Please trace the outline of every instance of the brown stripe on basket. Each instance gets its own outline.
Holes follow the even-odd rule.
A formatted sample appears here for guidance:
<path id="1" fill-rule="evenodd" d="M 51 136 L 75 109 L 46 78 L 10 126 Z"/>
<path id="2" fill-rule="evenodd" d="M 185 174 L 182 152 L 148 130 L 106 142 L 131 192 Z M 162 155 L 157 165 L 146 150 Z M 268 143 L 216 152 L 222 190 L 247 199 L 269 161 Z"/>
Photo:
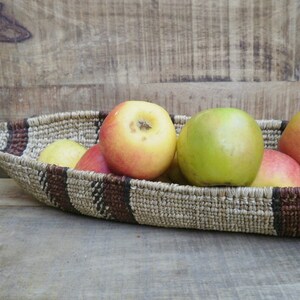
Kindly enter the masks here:
<path id="1" fill-rule="evenodd" d="M 280 126 L 280 131 L 282 134 L 285 129 L 289 121 L 286 120 L 282 120 L 281 127 Z"/>
<path id="2" fill-rule="evenodd" d="M 40 183 L 42 184 L 42 188 L 48 197 L 49 200 L 57 207 L 63 210 L 75 213 L 79 213 L 75 207 L 71 203 L 67 188 L 67 172 L 68 168 L 59 167 L 54 165 L 47 165 L 46 170 L 41 177 Z"/>
<path id="3" fill-rule="evenodd" d="M 21 156 L 26 148 L 28 143 L 28 130 L 29 126 L 26 118 L 24 120 L 16 122 L 8 122 L 7 127 L 9 136 L 8 137 L 6 148 L 3 151 L 16 156 Z"/>
<path id="4" fill-rule="evenodd" d="M 280 237 L 281 236 L 300 237 L 300 188 L 273 188 L 273 201 L 274 223 L 274 227 Z"/>
<path id="5" fill-rule="evenodd" d="M 130 179 L 122 177 L 113 179 L 113 181 L 109 176 L 108 178 L 104 178 L 103 183 L 104 183 L 103 188 L 103 198 L 104 206 L 108 211 L 112 218 L 113 219 L 122 222 L 133 223 L 137 223 L 134 217 L 130 204 Z"/>
<path id="6" fill-rule="evenodd" d="M 113 219 L 113 218 L 110 211 L 110 207 L 106 206 L 106 204 L 104 200 L 104 192 L 105 184 L 101 181 L 94 181 L 91 183 L 93 204 L 95 206 L 97 211 L 101 216 L 102 218 L 109 219 Z"/>

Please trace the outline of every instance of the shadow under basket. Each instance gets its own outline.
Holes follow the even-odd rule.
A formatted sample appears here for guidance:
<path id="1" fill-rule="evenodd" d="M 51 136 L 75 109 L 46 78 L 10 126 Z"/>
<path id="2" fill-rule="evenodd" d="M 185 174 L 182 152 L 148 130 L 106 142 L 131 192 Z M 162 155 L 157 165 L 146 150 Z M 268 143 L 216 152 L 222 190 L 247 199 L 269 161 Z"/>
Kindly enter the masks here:
<path id="1" fill-rule="evenodd" d="M 40 201 L 46 204 L 70 212 L 110 220 L 163 227 L 183 228 L 251 233 L 279 236 L 294 237 L 300 237 L 300 188 L 277 188 L 267 187 L 263 188 L 243 187 L 199 187 L 133 179 L 126 177 L 115 176 L 75 170 L 37 162 L 37 158 L 41 150 L 47 145 L 57 139 L 64 138 L 72 139 L 83 144 L 87 147 L 94 145 L 98 140 L 98 132 L 107 113 L 97 111 L 81 111 L 77 112 L 59 113 L 34 117 L 19 121 L 6 122 L 0 123 L 0 166 L 26 191 Z M 278 120 L 258 120 L 264 136 L 265 148 L 276 148 L 278 141 L 287 122 Z M 189 117 L 177 115 L 171 116 L 178 134 Z"/>

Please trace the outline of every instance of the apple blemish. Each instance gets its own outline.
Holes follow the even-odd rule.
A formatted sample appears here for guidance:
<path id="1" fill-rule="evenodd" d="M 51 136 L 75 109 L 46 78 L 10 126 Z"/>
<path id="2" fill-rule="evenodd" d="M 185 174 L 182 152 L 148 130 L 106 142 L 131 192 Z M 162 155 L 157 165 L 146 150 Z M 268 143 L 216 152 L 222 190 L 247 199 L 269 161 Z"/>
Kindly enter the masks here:
<path id="1" fill-rule="evenodd" d="M 152 128 L 152 126 L 145 120 L 139 120 L 138 123 L 138 128 L 143 131 L 146 131 Z"/>
<path id="2" fill-rule="evenodd" d="M 139 120 L 135 123 L 134 121 L 131 121 L 129 125 L 130 129 L 131 132 L 134 133 L 137 131 L 137 127 L 140 131 L 147 131 L 151 129 L 152 127 L 149 122 L 148 122 L 144 120 Z"/>

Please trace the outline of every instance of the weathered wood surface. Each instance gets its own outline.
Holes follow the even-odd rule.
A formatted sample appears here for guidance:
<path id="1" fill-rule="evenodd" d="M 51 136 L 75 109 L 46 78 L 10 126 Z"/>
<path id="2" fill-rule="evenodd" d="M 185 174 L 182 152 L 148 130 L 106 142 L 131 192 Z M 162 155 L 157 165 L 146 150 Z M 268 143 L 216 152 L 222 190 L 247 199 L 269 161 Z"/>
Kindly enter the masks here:
<path id="1" fill-rule="evenodd" d="M 117 85 L 121 83 L 131 84 L 167 82 L 206 81 L 274 81 L 299 80 L 299 60 L 300 56 L 298 31 L 300 24 L 299 12 L 300 6 L 297 0 L 284 1 L 258 0 L 253 1 L 227 0 L 194 1 L 168 0 L 122 0 L 100 1 L 88 0 L 83 2 L 76 0 L 61 1 L 43 0 L 16 0 L 4 1 L 6 14 L 12 15 L 32 33 L 32 39 L 19 44 L 1 44 L 1 67 L 0 86 L 20 86 L 52 85 L 63 84 L 98 84 L 113 83 Z"/>
<path id="2" fill-rule="evenodd" d="M 44 206 L 27 195 L 10 179 L 0 179 L 0 295 L 0 299 L 160 299 L 279 299 L 298 300 L 300 291 L 300 240 L 246 234 L 236 234 L 221 232 L 206 232 L 187 230 L 166 229 L 116 223 L 70 214 Z"/>
<path id="3" fill-rule="evenodd" d="M 121 85 L 114 89 L 99 85 L 54 86 L 26 88 L 4 88 L 0 89 L 2 105 L 0 112 L 0 121 L 5 121 L 9 119 L 21 119 L 29 116 L 52 113 L 59 111 L 90 110 L 99 110 L 108 111 L 119 102 L 126 99 L 144 99 L 161 104 L 172 114 L 180 114 L 191 115 L 198 111 L 212 107 L 229 106 L 242 108 L 249 112 L 257 119 L 273 119 L 288 120 L 296 111 L 300 111 L 300 82 L 266 82 L 262 83 L 250 82 L 239 83 L 235 82 L 211 82 L 207 83 L 170 83 L 144 84 L 134 87 Z"/>
<path id="4" fill-rule="evenodd" d="M 252 1 L 204 0 L 120 0 L 102 1 L 22 0 L 4 1 L 3 14 L 15 19 L 31 33 L 32 37 L 20 43 L 0 43 L 0 120 L 11 118 L 21 118 L 42 113 L 83 109 L 111 109 L 115 104 L 128 98 L 147 99 L 164 105 L 171 113 L 190 114 L 202 108 L 230 105 L 246 109 L 257 118 L 271 118 L 288 119 L 296 110 L 300 110 L 300 35 L 300 3 L 296 0 L 284 1 L 258 0 Z"/>

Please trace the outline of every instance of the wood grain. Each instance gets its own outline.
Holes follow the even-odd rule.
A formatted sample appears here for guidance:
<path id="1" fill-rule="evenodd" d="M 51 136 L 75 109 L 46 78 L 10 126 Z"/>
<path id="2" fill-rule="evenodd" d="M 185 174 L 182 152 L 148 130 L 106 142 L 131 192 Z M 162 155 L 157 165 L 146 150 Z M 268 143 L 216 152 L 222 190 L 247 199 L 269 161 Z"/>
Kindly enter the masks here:
<path id="1" fill-rule="evenodd" d="M 2 104 L 0 112 L 0 121 L 20 119 L 35 115 L 53 113 L 59 111 L 90 110 L 96 110 L 109 111 L 119 102 L 130 99 L 148 100 L 162 105 L 172 114 L 181 114 L 192 115 L 198 111 L 213 107 L 228 106 L 237 107 L 246 110 L 257 119 L 272 119 L 289 120 L 294 113 L 300 110 L 300 82 L 215 82 L 202 83 L 193 82 L 189 83 L 166 83 L 144 84 L 136 86 L 120 85 L 116 86 L 104 85 L 44 86 L 32 87 L 0 88 L 0 100 Z"/>
<path id="2" fill-rule="evenodd" d="M 65 213 L 56 209 L 40 205 L 29 197 L 23 197 L 20 188 L 9 179 L 0 179 L 0 236 L 1 250 L 0 299 L 7 299 L 164 299 L 247 299 L 279 299 L 298 300 L 300 291 L 300 272 L 299 239 L 293 239 L 263 236 L 216 232 L 154 228 L 145 226 L 116 223 Z"/>
<path id="3" fill-rule="evenodd" d="M 32 32 L 33 38 L 20 44 L 1 44 L 0 57 L 1 61 L 0 86 L 4 87 L 47 85 L 113 84 L 117 86 L 121 84 L 135 85 L 144 83 L 206 81 L 292 81 L 299 79 L 299 39 L 297 33 L 299 28 L 300 6 L 298 0 L 282 1 L 260 0 L 250 1 L 232 0 L 188 1 L 175 0 L 145 1 L 135 0 L 87 1 L 83 2 L 72 0 L 65 1 L 57 0 L 15 0 L 11 2 L 5 1 L 5 9 Z"/>
<path id="4" fill-rule="evenodd" d="M 14 207 L 27 207 L 44 206 L 44 204 L 34 199 L 25 192 L 24 191 L 13 179 L 5 178 L 6 179 L 2 178 L 0 180 L 0 188 L 1 192 L 0 201 L 0 207 L 2 210 L 5 206 L 5 208 Z"/>

